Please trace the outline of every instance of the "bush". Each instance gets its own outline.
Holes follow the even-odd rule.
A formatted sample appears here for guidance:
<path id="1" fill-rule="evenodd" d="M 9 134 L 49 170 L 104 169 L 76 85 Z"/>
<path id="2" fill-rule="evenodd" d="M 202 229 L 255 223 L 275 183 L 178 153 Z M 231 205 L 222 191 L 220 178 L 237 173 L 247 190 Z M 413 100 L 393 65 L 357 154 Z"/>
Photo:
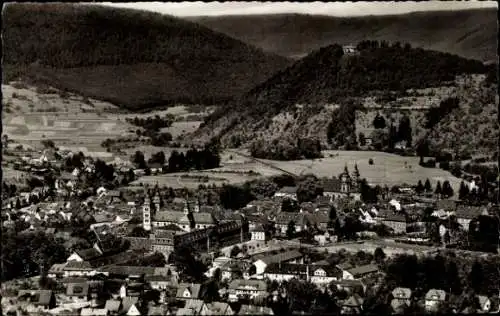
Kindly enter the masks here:
<path id="1" fill-rule="evenodd" d="M 371 157 L 368 162 L 370 164 L 368 165 L 373 165 L 374 163 L 373 159 Z"/>
<path id="2" fill-rule="evenodd" d="M 450 170 L 450 162 L 448 161 L 443 161 L 439 163 L 439 167 L 442 169 L 447 171 Z"/>

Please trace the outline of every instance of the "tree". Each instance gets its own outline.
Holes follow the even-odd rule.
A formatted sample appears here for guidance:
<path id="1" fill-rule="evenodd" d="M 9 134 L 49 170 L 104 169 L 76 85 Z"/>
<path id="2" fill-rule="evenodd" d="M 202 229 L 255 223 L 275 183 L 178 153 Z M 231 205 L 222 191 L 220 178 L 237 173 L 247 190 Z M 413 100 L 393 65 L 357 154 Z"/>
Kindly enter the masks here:
<path id="1" fill-rule="evenodd" d="M 297 198 L 299 202 L 306 202 L 313 201 L 317 196 L 321 196 L 323 193 L 323 188 L 315 177 L 308 177 L 303 181 L 302 181 L 298 184 L 297 191 Z"/>
<path id="2" fill-rule="evenodd" d="M 295 237 L 296 231 L 295 227 L 295 223 L 292 219 L 288 224 L 286 232 L 287 238 L 291 239 Z"/>
<path id="3" fill-rule="evenodd" d="M 139 169 L 144 169 L 146 168 L 146 164 L 145 160 L 144 155 L 141 151 L 136 151 L 132 159 L 133 163 L 137 165 Z"/>
<path id="4" fill-rule="evenodd" d="M 334 221 L 337 217 L 337 212 L 335 206 L 331 205 L 333 206 L 330 206 L 329 216 L 329 220 L 332 221 Z"/>
<path id="5" fill-rule="evenodd" d="M 382 129 L 386 128 L 386 122 L 384 117 L 379 114 L 378 113 L 374 119 L 373 124 L 373 125 L 375 129 Z"/>
<path id="6" fill-rule="evenodd" d="M 19 198 L 16 199 L 15 208 L 19 210 L 20 208 L 21 210 L 21 203 Z"/>
<path id="7" fill-rule="evenodd" d="M 284 199 L 283 200 L 281 206 L 281 212 L 297 212 L 298 210 L 297 204 L 292 199 L 286 198 Z"/>
<path id="8" fill-rule="evenodd" d="M 460 294 L 460 293 L 462 289 L 461 282 L 456 262 L 454 260 L 450 260 L 447 265 L 446 270 L 446 275 L 445 279 L 446 285 L 446 290 L 449 290 L 450 293 L 456 294 Z"/>
<path id="9" fill-rule="evenodd" d="M 469 286 L 474 290 L 476 294 L 480 294 L 481 292 L 482 287 L 484 279 L 484 275 L 483 266 L 481 262 L 477 261 L 475 261 L 473 265 L 469 274 L 468 281 Z"/>
<path id="10" fill-rule="evenodd" d="M 421 180 L 419 180 L 417 185 L 415 189 L 416 193 L 420 194 L 424 192 L 425 188 L 424 189 L 424 185 L 423 185 Z"/>
<path id="11" fill-rule="evenodd" d="M 454 192 L 452 187 L 451 186 L 450 182 L 447 180 L 443 182 L 442 194 L 446 197 L 450 197 L 454 195 Z"/>
<path id="12" fill-rule="evenodd" d="M 382 248 L 378 247 L 377 247 L 374 252 L 374 260 L 378 263 L 380 264 L 385 260 L 386 256 L 386 255 Z"/>
<path id="13" fill-rule="evenodd" d="M 432 186 L 429 180 L 430 179 L 426 179 L 424 186 L 425 192 L 432 192 Z"/>
<path id="14" fill-rule="evenodd" d="M 421 139 L 418 143 L 416 149 L 417 154 L 420 158 L 420 163 L 423 163 L 423 159 L 424 157 L 429 155 L 429 144 L 427 140 L 423 139 Z"/>
<path id="15" fill-rule="evenodd" d="M 459 198 L 460 200 L 464 200 L 468 197 L 469 193 L 469 189 L 468 186 L 465 185 L 464 181 L 461 181 L 460 185 L 459 194 Z"/>
<path id="16" fill-rule="evenodd" d="M 406 141 L 408 147 L 411 146 L 412 135 L 412 131 L 410 119 L 407 115 L 404 115 L 400 120 L 398 129 L 397 134 L 397 139 L 400 141 Z"/>
<path id="17" fill-rule="evenodd" d="M 442 194 L 443 194 L 443 192 L 441 186 L 441 182 L 439 181 L 438 180 L 435 191 L 434 193 L 439 196 Z"/>

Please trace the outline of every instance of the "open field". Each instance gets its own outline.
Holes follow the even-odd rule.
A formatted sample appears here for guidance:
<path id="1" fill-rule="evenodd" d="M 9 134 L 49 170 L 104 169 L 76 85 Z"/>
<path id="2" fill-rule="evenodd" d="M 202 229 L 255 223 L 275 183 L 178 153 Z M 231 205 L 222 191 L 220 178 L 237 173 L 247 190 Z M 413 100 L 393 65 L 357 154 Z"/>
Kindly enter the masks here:
<path id="1" fill-rule="evenodd" d="M 184 188 L 193 189 L 198 188 L 199 185 L 212 185 L 221 186 L 224 184 L 241 184 L 249 180 L 257 178 L 257 176 L 253 176 L 236 174 L 222 174 L 206 172 L 191 172 L 187 173 L 176 173 L 153 176 L 144 176 L 135 181 L 130 184 L 132 186 L 140 185 L 141 183 L 144 185 L 154 185 L 158 184 L 161 187 Z M 201 180 L 202 177 L 207 177 L 207 181 Z"/>
<path id="2" fill-rule="evenodd" d="M 354 168 L 354 164 L 357 164 L 362 178 L 366 178 L 369 183 L 373 185 L 397 185 L 405 183 L 414 185 L 420 180 L 424 181 L 428 178 L 434 186 L 438 181 L 442 181 L 448 180 L 456 192 L 458 190 L 461 180 L 453 176 L 449 172 L 436 168 L 424 168 L 418 165 L 419 157 L 404 157 L 392 154 L 380 152 L 362 151 L 323 151 L 325 158 L 313 160 L 285 161 L 258 160 L 297 175 L 304 174 L 313 174 L 319 177 L 326 177 L 337 176 L 344 171 L 346 164 L 351 172 Z M 223 169 L 236 170 L 241 170 L 244 165 L 261 174 L 277 174 L 281 172 L 274 170 L 270 167 L 256 162 L 250 163 L 248 162 L 243 164 L 226 164 Z M 368 161 L 371 157 L 374 161 L 374 165 L 369 165 Z M 249 152 L 242 151 L 237 151 L 247 155 Z"/>

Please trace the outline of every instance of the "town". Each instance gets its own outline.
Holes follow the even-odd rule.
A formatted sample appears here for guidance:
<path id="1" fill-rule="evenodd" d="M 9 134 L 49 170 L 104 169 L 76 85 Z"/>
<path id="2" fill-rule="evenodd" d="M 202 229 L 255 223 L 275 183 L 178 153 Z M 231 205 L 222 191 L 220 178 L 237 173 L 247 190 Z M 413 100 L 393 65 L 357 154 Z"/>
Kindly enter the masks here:
<path id="1" fill-rule="evenodd" d="M 402 2 L 277 3 L 214 2 L 60 3 L 10 3 L 3 5 L 1 244 L 1 314 L 10 316 L 269 315 L 383 315 L 500 314 L 500 183 L 498 159 L 498 4 L 492 1 Z"/>
<path id="2" fill-rule="evenodd" d="M 6 141 L 3 154 L 17 155 L 18 159 L 7 163 L 41 176 L 28 179 L 30 190 L 19 192 L 4 182 L 4 191 L 11 195 L 2 201 L 3 234 L 2 307 L 7 316 L 21 312 L 56 315 L 71 314 L 92 315 L 225 315 L 301 313 L 344 314 L 371 312 L 389 313 L 463 311 L 497 313 L 499 308 L 498 206 L 484 198 L 484 183 L 462 181 L 460 192 L 453 192 L 449 183 L 440 183 L 433 189 L 429 181 L 405 187 L 375 188 L 367 184 L 356 165 L 335 177 L 321 179 L 308 175 L 296 178 L 286 174 L 244 184 L 258 197 L 237 208 L 222 205 L 241 205 L 242 197 L 237 186 L 203 187 L 193 190 L 144 185 L 141 190 L 132 191 L 125 186 L 138 169 L 121 167 L 75 153 L 59 150 L 50 141 L 42 152 L 12 149 Z M 404 269 L 420 271 L 410 277 Z M 22 260 L 23 266 L 13 264 L 14 260 Z M 12 242 L 19 247 L 8 248 Z"/>

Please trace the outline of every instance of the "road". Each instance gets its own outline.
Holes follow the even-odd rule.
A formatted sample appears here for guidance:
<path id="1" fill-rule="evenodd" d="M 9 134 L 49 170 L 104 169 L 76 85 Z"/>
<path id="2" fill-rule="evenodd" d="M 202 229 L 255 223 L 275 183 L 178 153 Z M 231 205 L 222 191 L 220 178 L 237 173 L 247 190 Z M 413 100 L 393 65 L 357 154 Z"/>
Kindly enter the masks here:
<path id="1" fill-rule="evenodd" d="M 286 174 L 290 175 L 294 177 L 297 177 L 300 176 L 293 173 L 275 166 L 275 165 L 263 161 L 259 159 L 253 157 L 249 155 L 243 154 L 243 153 L 231 150 L 227 150 L 227 152 L 249 159 L 253 161 L 261 164 L 271 168 L 279 171 Z"/>

